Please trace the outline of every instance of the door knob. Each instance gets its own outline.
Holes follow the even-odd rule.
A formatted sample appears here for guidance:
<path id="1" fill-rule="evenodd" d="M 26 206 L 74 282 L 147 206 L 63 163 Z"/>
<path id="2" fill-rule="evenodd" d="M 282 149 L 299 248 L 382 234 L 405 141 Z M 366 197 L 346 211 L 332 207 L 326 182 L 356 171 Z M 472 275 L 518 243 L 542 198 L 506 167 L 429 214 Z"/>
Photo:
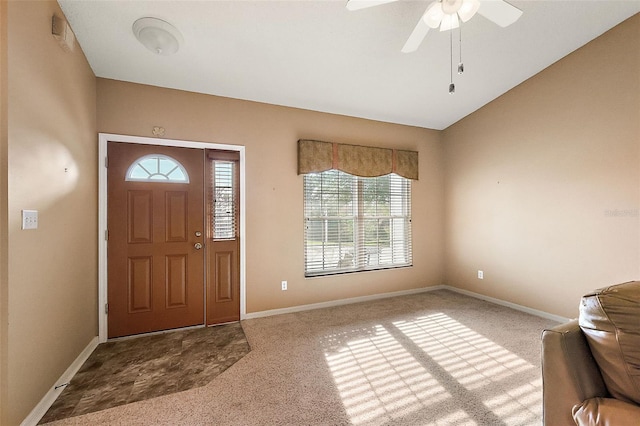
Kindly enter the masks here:
<path id="1" fill-rule="evenodd" d="M 200 250 L 203 247 L 201 243 L 197 242 L 199 243 L 195 243 L 194 246 L 196 250 Z"/>

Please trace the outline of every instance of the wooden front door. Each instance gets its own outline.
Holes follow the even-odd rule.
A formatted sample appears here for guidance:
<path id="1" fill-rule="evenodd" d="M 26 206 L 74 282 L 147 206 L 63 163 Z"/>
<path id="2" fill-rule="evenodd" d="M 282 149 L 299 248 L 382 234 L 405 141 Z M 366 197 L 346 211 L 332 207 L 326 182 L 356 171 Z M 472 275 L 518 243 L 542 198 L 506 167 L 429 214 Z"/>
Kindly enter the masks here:
<path id="1" fill-rule="evenodd" d="M 108 142 L 108 242 L 107 246 L 108 266 L 108 338 L 204 324 L 205 261 L 204 194 L 204 150 L 197 149 Z"/>

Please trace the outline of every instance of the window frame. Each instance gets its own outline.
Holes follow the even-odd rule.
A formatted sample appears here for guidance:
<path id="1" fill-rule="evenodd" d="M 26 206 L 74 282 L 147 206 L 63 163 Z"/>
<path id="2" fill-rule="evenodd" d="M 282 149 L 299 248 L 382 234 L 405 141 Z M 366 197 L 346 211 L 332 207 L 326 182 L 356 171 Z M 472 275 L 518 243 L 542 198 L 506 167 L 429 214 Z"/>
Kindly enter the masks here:
<path id="1" fill-rule="evenodd" d="M 377 177 L 360 177 L 334 169 L 322 172 L 305 174 L 303 178 L 303 212 L 304 230 L 303 235 L 304 257 L 304 278 L 311 278 L 342 274 L 412 267 L 413 263 L 411 199 L 412 197 L 411 180 L 393 173 Z M 352 179 L 350 202 L 353 206 L 353 214 L 345 216 L 341 214 L 310 215 L 308 206 L 312 203 L 308 199 L 308 179 L 330 172 L 337 174 L 338 182 L 342 174 Z M 379 214 L 373 215 L 365 213 L 365 188 L 366 180 L 388 178 L 388 214 Z M 381 240 L 379 235 L 380 223 L 376 226 L 376 236 L 373 251 L 366 247 L 372 240 L 366 237 L 366 221 L 377 221 L 387 221 L 391 262 L 381 260 L 380 252 Z M 322 241 L 321 268 L 313 268 L 314 261 L 310 261 L 309 245 L 314 240 L 310 238 L 312 223 L 322 221 Z M 338 227 L 338 261 L 334 256 L 332 261 L 336 266 L 327 266 L 325 242 L 328 237 L 328 223 L 333 221 Z M 351 241 L 340 236 L 341 221 L 349 221 L 353 219 L 353 241 L 352 266 L 340 266 L 349 251 L 342 252 L 343 243 L 349 245 Z M 391 200 L 393 196 L 403 198 L 394 200 L 401 203 L 402 214 L 392 214 Z M 401 240 L 395 239 L 392 234 L 398 225 L 403 229 Z M 370 256 L 375 253 L 378 257 L 375 263 L 369 263 Z M 406 261 L 395 261 L 395 257 L 402 257 Z M 320 189 L 321 198 L 327 193 Z M 401 244 L 403 248 L 396 250 L 397 244 Z M 334 207 L 341 208 L 339 200 Z M 340 190 L 333 195 L 340 197 Z M 320 188 L 324 184 L 320 176 Z M 396 179 L 395 184 L 391 179 Z M 378 197 L 379 191 L 374 196 Z"/>

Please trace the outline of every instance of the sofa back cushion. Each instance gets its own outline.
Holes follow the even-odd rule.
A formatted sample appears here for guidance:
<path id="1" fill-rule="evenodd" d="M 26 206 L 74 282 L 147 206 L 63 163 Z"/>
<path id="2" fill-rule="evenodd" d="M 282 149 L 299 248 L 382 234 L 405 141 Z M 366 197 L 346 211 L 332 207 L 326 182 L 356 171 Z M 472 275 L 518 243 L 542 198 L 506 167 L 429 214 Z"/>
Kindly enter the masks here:
<path id="1" fill-rule="evenodd" d="M 581 301 L 579 321 L 579 325 L 584 333 L 595 360 L 599 368 L 608 391 L 615 398 L 634 403 L 640 405 L 640 281 L 634 281 L 597 290 L 584 296 Z"/>

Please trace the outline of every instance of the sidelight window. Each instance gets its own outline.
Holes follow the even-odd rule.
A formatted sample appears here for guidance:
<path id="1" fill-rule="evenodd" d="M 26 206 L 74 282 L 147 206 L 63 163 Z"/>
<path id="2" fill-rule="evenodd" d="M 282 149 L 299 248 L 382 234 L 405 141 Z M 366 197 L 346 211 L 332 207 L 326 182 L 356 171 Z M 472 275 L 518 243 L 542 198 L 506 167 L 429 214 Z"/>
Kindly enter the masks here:
<path id="1" fill-rule="evenodd" d="M 213 213 L 212 217 L 213 237 L 217 240 L 228 240 L 236 238 L 237 226 L 237 221 L 236 172 L 237 161 L 228 161 L 214 160 L 212 169 L 213 197 Z"/>

